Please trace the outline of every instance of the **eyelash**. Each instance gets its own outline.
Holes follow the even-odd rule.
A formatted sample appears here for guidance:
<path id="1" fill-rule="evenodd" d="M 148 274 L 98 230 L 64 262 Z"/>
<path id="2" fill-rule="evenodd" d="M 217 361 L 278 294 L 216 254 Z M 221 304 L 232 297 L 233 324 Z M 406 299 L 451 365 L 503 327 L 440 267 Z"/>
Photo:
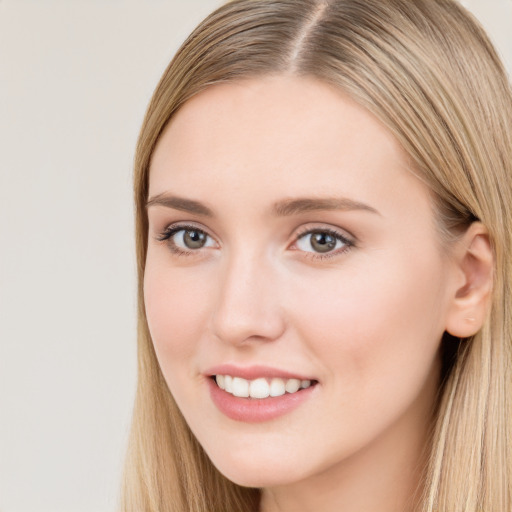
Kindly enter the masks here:
<path id="1" fill-rule="evenodd" d="M 169 242 L 168 246 L 173 253 L 181 256 L 192 256 L 196 251 L 191 250 L 187 251 L 177 247 L 174 243 L 171 242 L 171 238 L 177 233 L 181 231 L 195 231 L 203 234 L 209 236 L 205 231 L 200 229 L 195 226 L 191 225 L 171 225 L 166 228 L 157 238 L 158 241 L 163 242 Z"/>
<path id="2" fill-rule="evenodd" d="M 333 237 L 336 241 L 340 241 L 344 244 L 343 248 L 328 252 L 324 254 L 306 251 L 301 251 L 305 253 L 305 257 L 315 260 L 326 260 L 340 255 L 347 252 L 355 246 L 355 242 L 351 240 L 339 232 L 330 228 L 307 228 L 298 233 L 295 239 L 294 244 L 307 235 L 311 235 L 315 233 L 327 234 Z M 156 239 L 160 242 L 169 242 L 169 247 L 172 252 L 180 256 L 193 256 L 199 250 L 191 250 L 187 251 L 177 247 L 171 240 L 174 235 L 181 231 L 196 231 L 208 237 L 212 238 L 207 232 L 195 226 L 194 225 L 172 225 L 167 227 Z"/>
<path id="3" fill-rule="evenodd" d="M 331 228 L 306 228 L 298 233 L 297 234 L 294 243 L 295 244 L 302 238 L 307 235 L 311 235 L 315 233 L 327 234 L 333 237 L 335 240 L 343 243 L 344 247 L 336 250 L 330 251 L 324 254 L 321 253 L 309 252 L 304 251 L 306 256 L 314 260 L 325 260 L 339 256 L 347 252 L 355 246 L 355 242 L 339 232 Z"/>

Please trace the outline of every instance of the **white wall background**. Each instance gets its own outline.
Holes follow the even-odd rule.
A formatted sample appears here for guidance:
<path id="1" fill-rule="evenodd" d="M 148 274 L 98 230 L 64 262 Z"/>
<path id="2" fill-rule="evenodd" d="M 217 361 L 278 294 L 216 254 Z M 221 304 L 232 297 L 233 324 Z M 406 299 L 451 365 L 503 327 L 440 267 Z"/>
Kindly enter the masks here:
<path id="1" fill-rule="evenodd" d="M 0 0 L 0 512 L 110 512 L 114 510 L 135 385 L 135 274 L 131 193 L 132 160 L 137 133 L 153 88 L 178 45 L 199 20 L 222 2 L 215 0 Z M 512 0 L 468 0 L 464 2 L 488 28 L 512 73 Z"/>

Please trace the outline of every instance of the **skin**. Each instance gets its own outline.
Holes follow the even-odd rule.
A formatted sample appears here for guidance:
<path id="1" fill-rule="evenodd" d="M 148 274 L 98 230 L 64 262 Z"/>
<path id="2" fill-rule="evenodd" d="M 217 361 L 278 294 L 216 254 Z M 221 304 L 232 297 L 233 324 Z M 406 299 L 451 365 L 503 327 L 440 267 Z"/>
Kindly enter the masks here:
<path id="1" fill-rule="evenodd" d="M 441 246 L 428 188 L 410 172 L 411 164 L 392 135 L 370 114 L 341 93 L 317 80 L 290 76 L 273 76 L 213 86 L 187 102 L 167 127 L 155 148 L 150 171 L 149 198 L 167 193 L 200 202 L 212 211 L 212 217 L 155 204 L 148 207 L 149 235 L 144 287 L 147 317 L 158 360 L 169 387 L 189 426 L 217 468 L 238 485 L 263 487 L 262 511 L 393 512 L 413 509 L 440 374 L 439 343 L 448 324 L 454 321 L 456 292 L 464 283 L 464 272 Z M 222 363 L 271 366 L 315 377 L 319 382 L 308 400 L 288 414 L 264 423 L 246 423 L 226 418 L 211 401 L 207 383 L 206 369 Z M 345 197 L 376 210 L 353 209 L 319 210 L 280 216 L 272 214 L 272 204 L 287 198 Z M 178 255 L 171 240 L 159 241 L 169 224 L 188 224 L 208 234 L 206 246 Z M 351 240 L 353 246 L 338 245 L 329 259 L 319 259 L 308 236 L 297 238 L 310 229 L 332 229 Z M 182 232 L 172 239 L 180 244 Z"/>

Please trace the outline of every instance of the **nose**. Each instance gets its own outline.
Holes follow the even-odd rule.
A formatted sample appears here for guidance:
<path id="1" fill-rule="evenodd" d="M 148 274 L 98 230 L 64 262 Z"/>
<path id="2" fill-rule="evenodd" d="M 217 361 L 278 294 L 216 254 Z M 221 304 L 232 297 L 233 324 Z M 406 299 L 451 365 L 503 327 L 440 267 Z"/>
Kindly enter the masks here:
<path id="1" fill-rule="evenodd" d="M 212 331 L 217 338 L 224 342 L 235 345 L 242 345 L 254 342 L 271 341 L 278 339 L 283 333 L 285 329 L 285 321 L 282 307 L 279 303 L 279 293 L 276 276 L 271 264 L 263 261 L 255 255 L 251 256 L 241 254 L 226 262 L 221 274 L 218 296 L 212 319 Z"/>

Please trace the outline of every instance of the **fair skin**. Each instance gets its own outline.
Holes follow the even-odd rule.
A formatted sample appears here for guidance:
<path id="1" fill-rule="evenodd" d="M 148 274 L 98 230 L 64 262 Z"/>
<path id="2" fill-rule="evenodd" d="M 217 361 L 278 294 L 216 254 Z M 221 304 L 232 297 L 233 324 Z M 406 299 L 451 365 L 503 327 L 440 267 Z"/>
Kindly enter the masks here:
<path id="1" fill-rule="evenodd" d="M 148 212 L 149 232 L 144 291 L 149 328 L 164 377 L 190 428 L 220 472 L 239 485 L 263 488 L 261 511 L 390 512 L 411 510 L 420 484 L 420 473 L 440 376 L 439 344 L 446 329 L 458 337 L 473 334 L 483 320 L 490 262 L 485 230 L 477 222 L 449 252 L 441 245 L 428 188 L 410 172 L 411 163 L 393 137 L 374 117 L 338 91 L 313 79 L 277 76 L 213 86 L 186 103 L 169 124 L 158 142 L 151 162 Z M 296 394 L 307 398 L 278 416 L 256 420 L 227 415 L 212 398 L 213 375 L 209 371 L 219 364 L 246 371 L 256 366 L 310 378 L 312 386 Z M 258 399 L 228 397 L 235 410 L 240 402 Z M 306 198 L 318 201 L 290 205 L 289 201 Z"/>

